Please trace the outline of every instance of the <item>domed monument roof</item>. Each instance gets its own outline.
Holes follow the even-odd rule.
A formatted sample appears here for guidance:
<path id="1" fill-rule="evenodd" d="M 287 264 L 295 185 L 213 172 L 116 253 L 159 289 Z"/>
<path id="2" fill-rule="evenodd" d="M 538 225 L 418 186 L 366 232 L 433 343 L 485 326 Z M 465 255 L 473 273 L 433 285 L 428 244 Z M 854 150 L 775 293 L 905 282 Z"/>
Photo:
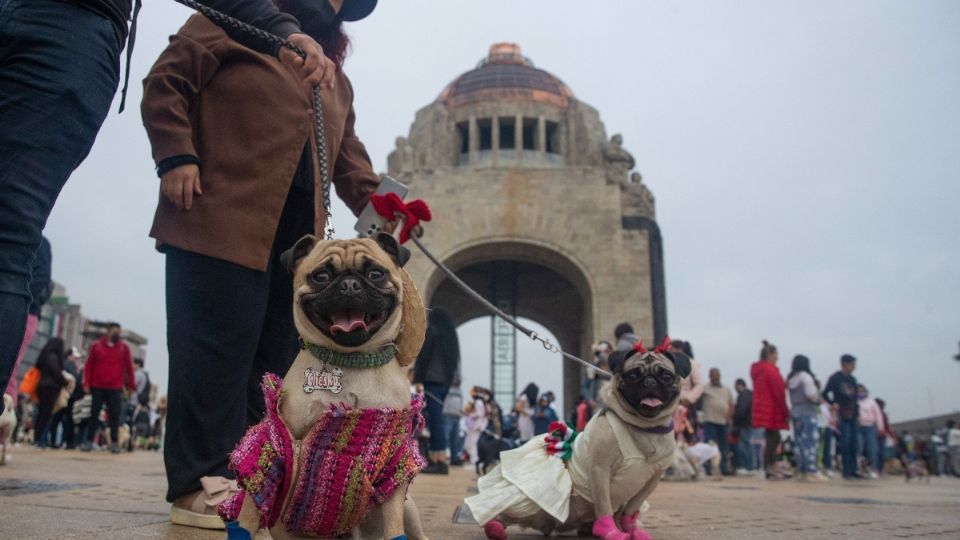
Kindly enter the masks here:
<path id="1" fill-rule="evenodd" d="M 574 94 L 561 80 L 549 72 L 536 68 L 530 60 L 522 56 L 520 46 L 512 43 L 498 43 L 491 46 L 489 54 L 476 68 L 461 75 L 446 87 L 437 99 L 448 107 L 453 107 L 485 101 L 515 100 L 540 102 L 566 108 Z"/>

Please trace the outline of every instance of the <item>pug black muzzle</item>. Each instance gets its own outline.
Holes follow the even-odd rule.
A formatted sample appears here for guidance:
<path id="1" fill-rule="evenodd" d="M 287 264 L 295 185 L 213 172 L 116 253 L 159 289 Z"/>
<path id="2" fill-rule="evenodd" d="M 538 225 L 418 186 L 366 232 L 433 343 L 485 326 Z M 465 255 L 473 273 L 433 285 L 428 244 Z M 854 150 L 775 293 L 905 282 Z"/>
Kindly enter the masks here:
<path id="1" fill-rule="evenodd" d="M 641 416 L 654 417 L 675 400 L 679 393 L 678 377 L 675 373 L 659 365 L 641 365 L 625 371 L 620 376 L 620 381 L 617 388 L 623 397 Z"/>
<path id="2" fill-rule="evenodd" d="M 366 275 L 351 271 L 346 271 L 335 277 L 331 275 L 333 269 L 319 269 L 310 276 L 311 285 L 324 287 L 317 292 L 301 294 L 299 301 L 300 308 L 312 324 L 337 344 L 346 347 L 356 347 L 364 344 L 384 325 L 398 304 L 395 292 L 383 290 L 370 281 Z"/>

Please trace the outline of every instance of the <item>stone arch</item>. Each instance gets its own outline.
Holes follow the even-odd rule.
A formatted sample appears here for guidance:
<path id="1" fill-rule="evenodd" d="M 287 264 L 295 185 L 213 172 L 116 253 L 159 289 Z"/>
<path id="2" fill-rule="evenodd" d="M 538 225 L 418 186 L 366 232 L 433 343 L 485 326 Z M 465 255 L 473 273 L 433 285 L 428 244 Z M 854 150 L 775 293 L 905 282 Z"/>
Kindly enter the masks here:
<path id="1" fill-rule="evenodd" d="M 513 238 L 480 238 L 458 246 L 440 259 L 464 281 L 487 299 L 491 298 L 497 271 L 503 263 L 511 263 L 516 281 L 516 316 L 537 321 L 557 337 L 558 345 L 568 352 L 581 356 L 588 354 L 593 338 L 594 303 L 593 284 L 589 272 L 573 255 L 545 242 L 531 239 Z M 456 325 L 489 314 L 482 306 L 452 283 L 440 269 L 434 269 L 427 280 L 423 295 L 428 305 L 441 305 L 450 311 Z M 581 367 L 569 361 L 563 361 L 565 409 L 570 411 L 579 392 Z M 526 339 L 518 333 L 518 339 Z"/>

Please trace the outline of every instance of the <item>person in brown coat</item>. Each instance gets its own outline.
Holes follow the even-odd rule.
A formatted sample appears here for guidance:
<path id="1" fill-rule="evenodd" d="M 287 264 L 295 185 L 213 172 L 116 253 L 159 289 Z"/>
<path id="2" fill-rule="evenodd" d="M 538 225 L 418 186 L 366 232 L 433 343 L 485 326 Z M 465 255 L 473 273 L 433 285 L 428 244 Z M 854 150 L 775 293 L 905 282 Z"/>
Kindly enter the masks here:
<path id="1" fill-rule="evenodd" d="M 204 528 L 224 528 L 214 508 L 235 487 L 226 460 L 247 427 L 262 418 L 264 405 L 259 385 L 264 372 L 285 373 L 299 349 L 292 317 L 292 277 L 279 261 L 279 256 L 305 234 L 323 234 L 326 217 L 318 164 L 311 90 L 303 86 L 297 72 L 271 57 L 239 46 L 208 19 L 195 15 L 174 35 L 144 81 L 142 114 L 161 181 L 160 198 L 151 233 L 166 260 L 166 295 L 169 360 L 169 396 L 164 451 L 172 522 Z M 322 89 L 325 135 L 330 177 L 339 197 L 358 215 L 380 182 L 354 129 L 353 89 L 342 68 L 348 41 L 341 29 L 342 22 L 366 17 L 377 3 L 371 0 L 280 0 L 277 7 L 298 17 L 305 31 L 322 45 L 325 53 L 338 67 L 333 85 Z"/>

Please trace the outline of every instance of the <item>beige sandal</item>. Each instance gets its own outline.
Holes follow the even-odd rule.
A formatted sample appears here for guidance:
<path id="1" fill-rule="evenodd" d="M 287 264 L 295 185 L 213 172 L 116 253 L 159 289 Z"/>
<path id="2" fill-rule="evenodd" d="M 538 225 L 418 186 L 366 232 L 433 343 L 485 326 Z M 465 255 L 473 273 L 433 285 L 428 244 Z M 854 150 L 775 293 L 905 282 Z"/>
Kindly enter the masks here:
<path id="1" fill-rule="evenodd" d="M 203 529 L 224 530 L 224 523 L 217 511 L 217 506 L 239 490 L 236 481 L 221 477 L 203 477 L 201 480 L 202 490 L 181 497 L 175 500 L 171 507 L 170 519 L 173 524 Z"/>

